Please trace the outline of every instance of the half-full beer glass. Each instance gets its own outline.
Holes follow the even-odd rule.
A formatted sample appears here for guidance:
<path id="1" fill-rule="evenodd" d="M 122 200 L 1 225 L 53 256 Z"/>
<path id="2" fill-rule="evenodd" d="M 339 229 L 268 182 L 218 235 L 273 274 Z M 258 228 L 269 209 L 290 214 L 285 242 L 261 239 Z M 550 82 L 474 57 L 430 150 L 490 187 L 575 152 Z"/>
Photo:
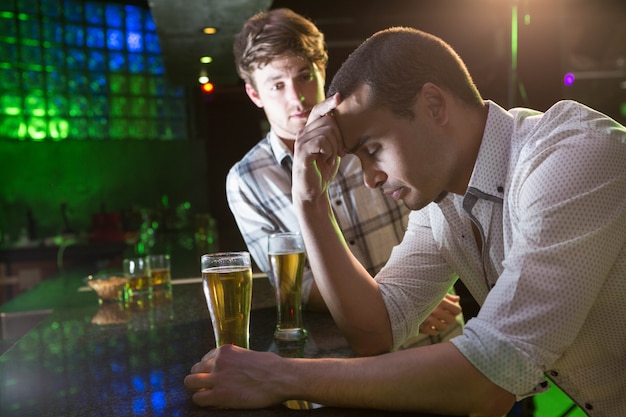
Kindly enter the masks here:
<path id="1" fill-rule="evenodd" d="M 222 253 L 206 254 L 201 257 L 202 280 L 203 288 L 211 318 L 217 346 L 232 344 L 249 349 L 249 330 L 252 289 L 252 277 L 250 256 L 248 252 L 224 252 Z"/>
<path id="2" fill-rule="evenodd" d="M 306 337 L 307 333 L 303 326 L 301 308 L 301 292 L 303 271 L 305 260 L 305 252 L 303 240 L 299 233 L 278 233 L 268 236 L 268 252 L 270 268 L 270 280 L 275 290 L 277 303 L 277 323 L 274 336 L 277 340 L 289 341 L 300 340 Z"/>

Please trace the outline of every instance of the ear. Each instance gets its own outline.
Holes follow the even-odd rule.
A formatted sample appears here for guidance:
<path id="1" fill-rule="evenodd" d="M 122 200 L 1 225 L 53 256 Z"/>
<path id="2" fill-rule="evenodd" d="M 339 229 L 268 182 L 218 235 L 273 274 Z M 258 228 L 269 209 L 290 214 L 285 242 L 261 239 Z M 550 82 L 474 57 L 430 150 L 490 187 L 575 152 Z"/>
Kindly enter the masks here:
<path id="1" fill-rule="evenodd" d="M 426 110 L 433 121 L 439 125 L 445 125 L 448 120 L 447 96 L 442 89 L 435 84 L 431 83 L 425 83 L 420 91 Z"/>
<path id="2" fill-rule="evenodd" d="M 262 108 L 263 108 L 263 103 L 256 90 L 251 84 L 247 83 L 245 85 L 245 89 L 246 93 L 251 100 L 257 107 Z"/>

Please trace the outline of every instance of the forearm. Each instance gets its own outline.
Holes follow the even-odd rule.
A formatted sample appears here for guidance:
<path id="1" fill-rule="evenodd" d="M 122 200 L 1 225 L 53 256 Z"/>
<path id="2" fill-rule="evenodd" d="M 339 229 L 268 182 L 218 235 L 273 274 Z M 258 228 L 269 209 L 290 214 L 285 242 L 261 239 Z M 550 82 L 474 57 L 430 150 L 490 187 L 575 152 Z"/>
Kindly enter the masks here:
<path id="1" fill-rule="evenodd" d="M 326 197 L 315 203 L 308 202 L 302 203 L 294 201 L 294 205 L 299 216 L 301 230 L 304 238 L 310 265 L 314 275 L 316 286 L 333 318 L 355 351 L 362 355 L 382 354 L 392 347 L 392 335 L 386 308 L 376 283 L 350 252 L 336 223 Z"/>
<path id="2" fill-rule="evenodd" d="M 463 357 L 455 347 L 448 342 L 374 357 L 353 359 L 298 360 L 288 363 L 286 373 L 302 376 L 289 394 L 293 398 L 303 399 L 331 406 L 357 407 L 391 410 L 412 410 L 450 415 L 491 416 L 503 416 L 514 403 L 514 396 L 497 386 L 487 379 Z"/>
<path id="3" fill-rule="evenodd" d="M 329 312 L 328 308 L 315 282 L 313 282 L 310 290 L 309 297 L 308 301 L 305 308 L 309 311 L 318 312 Z"/>

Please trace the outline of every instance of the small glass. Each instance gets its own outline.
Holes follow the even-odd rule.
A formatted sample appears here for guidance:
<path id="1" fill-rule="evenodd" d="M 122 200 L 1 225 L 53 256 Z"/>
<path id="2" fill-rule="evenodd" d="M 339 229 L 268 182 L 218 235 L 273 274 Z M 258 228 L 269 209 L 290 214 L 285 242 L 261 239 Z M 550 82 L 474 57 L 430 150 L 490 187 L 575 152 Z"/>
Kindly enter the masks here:
<path id="1" fill-rule="evenodd" d="M 150 295 L 152 287 L 148 266 L 144 257 L 138 257 L 136 258 L 128 258 L 123 260 L 123 265 L 124 273 L 128 280 L 126 287 L 129 297 L 134 297 L 140 295 Z"/>
<path id="2" fill-rule="evenodd" d="M 147 266 L 148 266 L 152 290 L 155 291 L 166 290 L 171 288 L 171 270 L 170 255 L 166 254 L 162 254 L 158 255 L 150 255 L 146 256 Z"/>

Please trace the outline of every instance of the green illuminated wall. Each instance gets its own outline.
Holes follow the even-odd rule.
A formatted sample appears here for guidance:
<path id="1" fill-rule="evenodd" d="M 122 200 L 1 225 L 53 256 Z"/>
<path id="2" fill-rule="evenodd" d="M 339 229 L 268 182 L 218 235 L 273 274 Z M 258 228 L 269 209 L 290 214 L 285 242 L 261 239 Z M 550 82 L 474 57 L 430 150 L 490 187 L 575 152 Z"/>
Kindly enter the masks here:
<path id="1" fill-rule="evenodd" d="M 28 142 L 0 142 L 0 179 L 0 228 L 14 240 L 22 228 L 27 227 L 26 212 L 31 209 L 37 225 L 37 238 L 42 238 L 59 235 L 63 225 L 60 208 L 61 203 L 67 203 L 70 225 L 79 233 L 91 232 L 91 215 L 100 211 L 103 204 L 106 211 L 121 211 L 139 207 L 156 208 L 161 204 L 161 196 L 167 195 L 172 206 L 189 200 L 194 211 L 208 212 L 205 141 L 121 141 L 83 142 L 77 141 L 32 143 Z"/>
<path id="2" fill-rule="evenodd" d="M 172 206 L 188 200 L 196 211 L 208 212 L 205 142 L 189 140 L 188 99 L 184 88 L 168 85 L 165 79 L 156 30 L 147 5 L 141 7 L 134 3 L 72 0 L 0 0 L 0 235 L 9 235 L 12 242 L 27 225 L 26 212 L 31 210 L 36 223 L 37 238 L 56 236 L 62 229 L 61 203 L 67 204 L 70 224 L 79 234 L 91 231 L 91 216 L 103 208 L 107 211 L 120 211 L 138 207 L 155 208 L 161 203 L 161 196 L 167 195 Z"/>
<path id="3" fill-rule="evenodd" d="M 0 140 L 54 141 L 75 140 L 132 139 L 136 140 L 157 139 L 184 139 L 188 136 L 185 115 L 185 100 L 182 88 L 169 86 L 165 81 L 157 33 L 149 9 L 133 5 L 95 1 L 65 0 L 1 0 L 0 5 Z"/>

